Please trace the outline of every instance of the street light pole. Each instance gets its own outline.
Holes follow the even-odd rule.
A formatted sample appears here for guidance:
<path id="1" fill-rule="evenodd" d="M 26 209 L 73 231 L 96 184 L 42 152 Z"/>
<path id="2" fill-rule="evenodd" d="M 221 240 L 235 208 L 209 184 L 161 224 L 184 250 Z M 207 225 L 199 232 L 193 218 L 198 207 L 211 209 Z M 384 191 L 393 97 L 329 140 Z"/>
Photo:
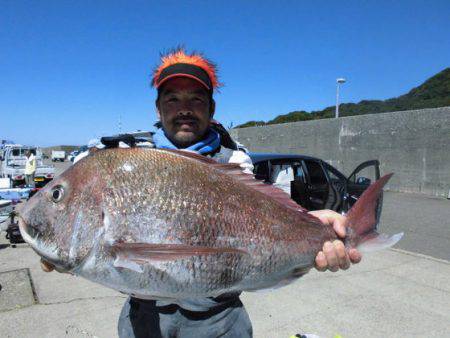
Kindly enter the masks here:
<path id="1" fill-rule="evenodd" d="M 337 85 L 336 92 L 336 105 L 335 114 L 335 118 L 338 118 L 339 116 L 339 90 L 340 84 L 347 82 L 345 78 L 337 78 L 336 81 Z"/>

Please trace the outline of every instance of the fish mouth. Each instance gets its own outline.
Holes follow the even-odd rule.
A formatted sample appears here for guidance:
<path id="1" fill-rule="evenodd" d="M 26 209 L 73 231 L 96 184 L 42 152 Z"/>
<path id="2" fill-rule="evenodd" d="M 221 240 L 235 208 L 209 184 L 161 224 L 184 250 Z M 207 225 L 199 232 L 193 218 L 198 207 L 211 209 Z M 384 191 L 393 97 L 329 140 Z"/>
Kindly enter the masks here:
<path id="1" fill-rule="evenodd" d="M 21 234 L 23 238 L 31 247 L 35 252 L 47 261 L 53 264 L 61 265 L 59 261 L 60 261 L 57 248 L 45 244 L 40 237 L 38 230 L 28 224 L 23 218 L 19 216 L 19 229 Z"/>
<path id="2" fill-rule="evenodd" d="M 29 226 L 25 220 L 20 216 L 18 217 L 19 223 L 19 229 L 22 236 L 24 240 L 34 248 L 35 246 L 36 248 L 36 239 L 38 235 L 38 232 L 33 227 Z"/>

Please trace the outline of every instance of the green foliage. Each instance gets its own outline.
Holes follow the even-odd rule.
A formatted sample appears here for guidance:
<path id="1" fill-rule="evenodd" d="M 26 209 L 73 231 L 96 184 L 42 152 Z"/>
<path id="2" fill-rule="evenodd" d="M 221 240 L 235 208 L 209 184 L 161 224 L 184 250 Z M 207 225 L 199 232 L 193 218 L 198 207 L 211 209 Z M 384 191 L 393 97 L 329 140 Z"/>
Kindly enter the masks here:
<path id="1" fill-rule="evenodd" d="M 237 126 L 234 128 L 242 128 L 258 126 L 262 126 L 266 124 L 264 121 L 250 121 L 243 124 Z"/>
<path id="2" fill-rule="evenodd" d="M 363 100 L 358 103 L 346 103 L 340 104 L 339 108 L 340 116 L 349 116 L 409 110 L 450 106 L 450 68 L 446 68 L 406 94 L 398 97 L 385 100 Z M 240 128 L 273 124 L 312 120 L 335 117 L 335 106 L 331 106 L 319 111 L 308 112 L 304 111 L 295 111 L 284 115 L 280 115 L 273 119 L 267 122 L 261 121 L 251 121 L 235 127 Z"/>
<path id="3" fill-rule="evenodd" d="M 278 116 L 274 119 L 267 122 L 267 124 L 277 124 L 291 122 L 299 121 L 312 120 L 313 118 L 312 114 L 309 113 L 305 111 L 295 111 L 284 115 L 280 115 Z"/>

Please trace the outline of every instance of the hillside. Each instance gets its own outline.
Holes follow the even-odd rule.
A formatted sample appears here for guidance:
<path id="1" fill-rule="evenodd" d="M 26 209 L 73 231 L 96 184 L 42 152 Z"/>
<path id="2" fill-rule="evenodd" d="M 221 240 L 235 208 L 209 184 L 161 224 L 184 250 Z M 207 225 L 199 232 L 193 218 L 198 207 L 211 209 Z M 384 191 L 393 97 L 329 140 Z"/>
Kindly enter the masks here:
<path id="1" fill-rule="evenodd" d="M 421 85 L 411 90 L 406 94 L 398 97 L 385 100 L 363 100 L 358 103 L 342 103 L 339 107 L 340 116 L 349 116 L 409 110 L 450 106 L 450 68 L 447 68 L 427 80 Z M 328 118 L 334 117 L 335 111 L 335 106 L 331 106 L 319 111 L 314 111 L 310 112 L 302 111 L 294 111 L 284 115 L 280 115 L 267 122 L 263 121 L 249 121 L 234 128 L 240 128 L 273 124 Z"/>

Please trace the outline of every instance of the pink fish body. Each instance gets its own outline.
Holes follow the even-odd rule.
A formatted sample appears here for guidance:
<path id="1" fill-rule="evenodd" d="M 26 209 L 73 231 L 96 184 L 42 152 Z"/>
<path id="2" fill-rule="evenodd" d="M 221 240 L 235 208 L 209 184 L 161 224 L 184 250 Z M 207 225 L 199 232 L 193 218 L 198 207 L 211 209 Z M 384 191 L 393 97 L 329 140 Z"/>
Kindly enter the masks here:
<path id="1" fill-rule="evenodd" d="M 22 235 L 38 254 L 62 271 L 68 271 L 117 290 L 143 298 L 174 298 L 178 299 L 216 296 L 227 292 L 259 290 L 284 285 L 304 274 L 313 266 L 315 257 L 325 241 L 336 239 L 334 230 L 309 214 L 278 189 L 255 180 L 251 175 L 243 174 L 237 165 L 219 164 L 200 155 L 179 151 L 137 148 L 99 150 L 74 165 L 30 199 L 20 212 L 20 227 Z M 348 214 L 349 227 L 348 246 L 367 245 L 376 248 L 393 245 L 402 236 L 380 237 L 374 230 L 376 201 L 390 174 L 370 186 Z"/>

